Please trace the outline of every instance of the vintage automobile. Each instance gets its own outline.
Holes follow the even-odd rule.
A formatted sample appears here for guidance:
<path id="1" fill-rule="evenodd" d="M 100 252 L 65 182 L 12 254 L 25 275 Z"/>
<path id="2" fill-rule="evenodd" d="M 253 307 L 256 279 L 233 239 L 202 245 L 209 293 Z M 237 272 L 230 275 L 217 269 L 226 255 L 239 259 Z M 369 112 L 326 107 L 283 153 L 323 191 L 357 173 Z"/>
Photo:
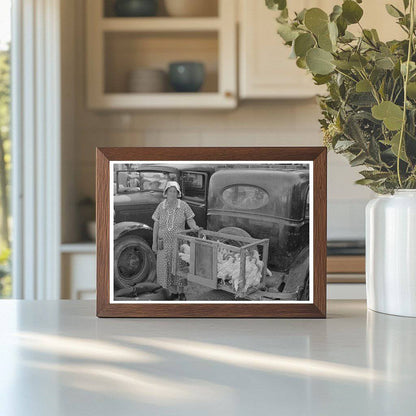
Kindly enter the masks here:
<path id="1" fill-rule="evenodd" d="M 294 265 L 306 264 L 308 257 L 309 233 L 309 171 L 302 166 L 287 165 L 278 170 L 274 168 L 258 168 L 254 166 L 231 169 L 226 165 L 206 168 L 196 165 L 176 168 L 159 166 L 148 167 L 133 171 L 119 170 L 115 175 L 115 189 L 114 203 L 115 215 L 114 238 L 114 273 L 116 287 L 126 287 L 144 280 L 155 280 L 155 257 L 151 249 L 153 223 L 151 216 L 158 203 L 162 200 L 162 191 L 167 180 L 172 179 L 178 180 L 181 184 L 184 199 L 194 211 L 198 225 L 209 230 L 261 239 L 266 238 L 270 239 L 268 261 L 269 269 L 287 276 Z M 295 284 L 301 291 L 300 296 L 307 297 L 308 267 L 305 267 Z M 282 278 L 281 282 L 287 283 L 287 279 Z M 129 175 L 132 188 L 128 185 Z"/>
<path id="2" fill-rule="evenodd" d="M 153 224 L 152 215 L 157 206 L 163 199 L 163 190 L 168 180 L 175 180 L 181 183 L 183 198 L 194 210 L 196 223 L 202 227 L 206 227 L 207 188 L 210 176 L 214 172 L 214 168 L 203 168 L 199 166 L 179 166 L 175 168 L 164 166 L 150 165 L 145 167 L 125 167 L 117 169 L 114 173 L 114 280 L 117 288 L 125 288 L 147 279 L 151 281 L 155 279 L 155 256 L 151 249 L 152 242 Z"/>

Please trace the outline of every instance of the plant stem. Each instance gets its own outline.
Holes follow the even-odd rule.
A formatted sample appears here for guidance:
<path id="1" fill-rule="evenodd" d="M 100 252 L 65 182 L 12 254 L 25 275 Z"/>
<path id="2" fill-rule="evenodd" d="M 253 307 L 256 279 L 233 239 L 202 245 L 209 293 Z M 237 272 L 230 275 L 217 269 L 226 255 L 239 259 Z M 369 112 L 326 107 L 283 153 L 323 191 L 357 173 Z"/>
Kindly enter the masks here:
<path id="1" fill-rule="evenodd" d="M 380 102 L 377 91 L 366 73 L 364 68 L 362 66 L 362 71 L 359 72 L 363 78 L 364 79 L 368 81 L 371 87 L 372 94 L 378 104 L 380 104 Z"/>
<path id="2" fill-rule="evenodd" d="M 409 34 L 408 51 L 406 63 L 406 70 L 404 80 L 404 88 L 403 86 L 404 94 L 404 106 L 402 120 L 402 124 L 400 132 L 400 137 L 398 150 L 397 161 L 397 172 L 398 180 L 400 188 L 403 187 L 401 178 L 400 167 L 400 158 L 402 151 L 403 142 L 406 123 L 407 92 L 407 85 L 409 78 L 409 70 L 412 53 L 413 46 L 414 26 L 414 4 L 415 0 L 410 0 L 410 27 Z"/>
<path id="3" fill-rule="evenodd" d="M 335 68 L 335 71 L 343 75 L 351 80 L 356 83 L 357 83 L 357 80 L 347 74 L 343 72 L 337 68 Z"/>

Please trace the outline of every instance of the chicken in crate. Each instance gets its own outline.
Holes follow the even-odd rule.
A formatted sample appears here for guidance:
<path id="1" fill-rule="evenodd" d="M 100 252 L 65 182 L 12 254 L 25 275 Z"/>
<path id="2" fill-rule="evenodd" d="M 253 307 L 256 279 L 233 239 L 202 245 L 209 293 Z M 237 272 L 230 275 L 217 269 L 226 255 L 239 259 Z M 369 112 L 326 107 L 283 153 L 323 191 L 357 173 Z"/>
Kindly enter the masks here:
<path id="1" fill-rule="evenodd" d="M 181 278 L 214 289 L 218 289 L 233 293 L 236 298 L 250 299 L 250 295 L 263 289 L 265 278 L 268 273 L 267 264 L 269 244 L 269 239 L 257 239 L 204 230 L 195 231 L 186 230 L 176 234 L 176 240 L 172 268 L 172 273 Z"/>

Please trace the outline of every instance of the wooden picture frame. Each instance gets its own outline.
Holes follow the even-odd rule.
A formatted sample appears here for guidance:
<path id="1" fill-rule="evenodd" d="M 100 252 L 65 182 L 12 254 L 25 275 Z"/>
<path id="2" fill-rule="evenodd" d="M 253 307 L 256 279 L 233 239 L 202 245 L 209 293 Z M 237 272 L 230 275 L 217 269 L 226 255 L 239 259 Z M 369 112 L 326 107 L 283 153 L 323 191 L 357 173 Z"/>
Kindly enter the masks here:
<path id="1" fill-rule="evenodd" d="M 137 148 L 96 148 L 96 187 L 97 253 L 97 297 L 96 312 L 98 317 L 178 317 L 253 318 L 326 318 L 326 254 L 327 198 L 326 194 L 327 174 L 327 150 L 323 147 L 241 147 L 227 148 L 223 147 L 173 148 L 152 147 Z M 112 188 L 110 170 L 111 162 L 133 161 L 147 163 L 151 161 L 172 162 L 182 162 L 185 160 L 191 162 L 203 161 L 215 163 L 228 162 L 262 162 L 308 162 L 312 173 L 310 178 L 311 220 L 309 227 L 314 237 L 309 245 L 313 277 L 313 281 L 308 302 L 226 302 L 209 303 L 199 302 L 160 302 L 117 303 L 110 299 L 110 239 L 113 222 L 113 208 L 110 204 Z"/>

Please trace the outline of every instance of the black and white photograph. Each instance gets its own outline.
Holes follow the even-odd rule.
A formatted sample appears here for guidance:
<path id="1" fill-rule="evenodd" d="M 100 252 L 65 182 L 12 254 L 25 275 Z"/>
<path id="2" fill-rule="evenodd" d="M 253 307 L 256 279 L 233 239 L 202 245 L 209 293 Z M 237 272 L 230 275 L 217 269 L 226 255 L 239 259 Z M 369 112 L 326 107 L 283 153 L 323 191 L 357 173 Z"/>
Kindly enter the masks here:
<path id="1" fill-rule="evenodd" d="M 313 259 L 310 243 L 313 239 L 312 214 L 313 194 L 311 181 L 313 164 L 307 161 L 238 162 L 165 162 L 115 161 L 110 163 L 110 189 L 113 188 L 110 203 L 114 221 L 110 231 L 110 303 L 160 302 L 243 302 L 312 303 Z"/>

